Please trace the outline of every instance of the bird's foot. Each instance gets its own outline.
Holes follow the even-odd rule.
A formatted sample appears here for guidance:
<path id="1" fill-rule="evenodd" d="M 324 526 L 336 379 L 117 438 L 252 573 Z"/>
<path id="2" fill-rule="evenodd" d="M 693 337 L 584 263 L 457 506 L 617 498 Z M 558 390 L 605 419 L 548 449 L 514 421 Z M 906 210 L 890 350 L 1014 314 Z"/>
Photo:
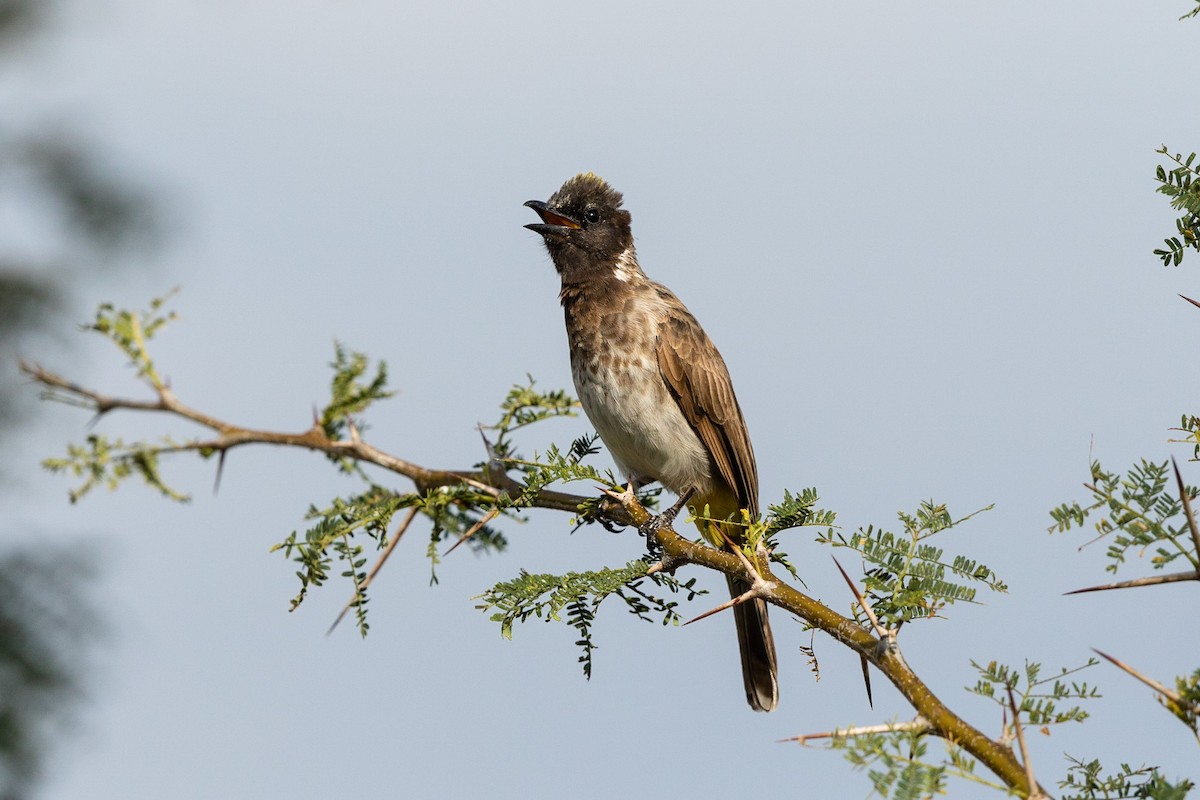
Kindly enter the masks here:
<path id="1" fill-rule="evenodd" d="M 694 488 L 688 488 L 679 498 L 677 502 L 660 514 L 650 517 L 645 524 L 639 527 L 640 531 L 648 536 L 655 534 L 660 530 L 671 528 L 677 516 L 695 493 Z"/>
<path id="2" fill-rule="evenodd" d="M 659 543 L 658 533 L 662 530 L 671 528 L 677 516 L 694 494 L 696 490 L 688 488 L 680 497 L 676 503 L 662 513 L 651 517 L 646 523 L 639 527 L 639 532 L 646 537 L 648 551 L 651 557 L 658 560 L 650 569 L 648 575 L 663 571 L 673 574 L 677 565 L 667 557 Z"/>
<path id="3" fill-rule="evenodd" d="M 695 494 L 696 490 L 692 487 L 687 489 L 670 508 L 663 512 L 658 518 L 662 524 L 667 526 L 672 525 L 675 519 L 681 511 Z"/>

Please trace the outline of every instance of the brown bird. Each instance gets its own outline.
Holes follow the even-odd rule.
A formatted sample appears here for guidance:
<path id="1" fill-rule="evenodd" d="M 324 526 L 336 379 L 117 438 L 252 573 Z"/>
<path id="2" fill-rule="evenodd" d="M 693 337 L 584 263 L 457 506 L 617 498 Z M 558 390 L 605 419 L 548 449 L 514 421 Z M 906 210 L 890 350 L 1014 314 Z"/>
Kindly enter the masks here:
<path id="1" fill-rule="evenodd" d="M 541 235 L 560 277 L 573 378 L 583 408 L 619 468 L 636 488 L 657 481 L 676 495 L 695 490 L 688 506 L 695 515 L 703 514 L 706 505 L 712 519 L 741 521 L 741 511 L 758 516 L 758 478 L 753 450 L 726 365 L 715 346 L 683 303 L 666 287 L 649 279 L 640 267 L 634 247 L 630 213 L 622 208 L 623 196 L 597 176 L 589 172 L 570 179 L 547 200 L 524 203 L 539 214 L 543 223 L 525 226 Z M 756 599 L 734 606 L 747 701 L 755 710 L 772 711 L 778 704 L 776 655 L 764 600 Z M 737 543 L 744 538 L 744 526 L 698 520 L 699 531 L 714 546 L 727 547 L 725 536 Z M 742 581 L 729 579 L 730 594 L 735 598 L 750 588 Z"/>

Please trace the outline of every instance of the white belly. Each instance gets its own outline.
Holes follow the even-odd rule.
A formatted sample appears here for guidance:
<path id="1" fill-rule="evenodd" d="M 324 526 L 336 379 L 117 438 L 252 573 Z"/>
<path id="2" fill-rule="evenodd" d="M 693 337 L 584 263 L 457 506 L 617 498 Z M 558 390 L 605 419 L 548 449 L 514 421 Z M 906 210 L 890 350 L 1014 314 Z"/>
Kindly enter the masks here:
<path id="1" fill-rule="evenodd" d="M 585 363 L 573 364 L 574 383 L 585 412 L 621 470 L 627 478 L 642 484 L 657 481 L 677 495 L 692 486 L 702 495 L 711 488 L 710 461 L 707 451 L 668 391 L 660 375 L 657 362 L 626 358 L 615 368 L 604 371 L 594 356 Z"/>

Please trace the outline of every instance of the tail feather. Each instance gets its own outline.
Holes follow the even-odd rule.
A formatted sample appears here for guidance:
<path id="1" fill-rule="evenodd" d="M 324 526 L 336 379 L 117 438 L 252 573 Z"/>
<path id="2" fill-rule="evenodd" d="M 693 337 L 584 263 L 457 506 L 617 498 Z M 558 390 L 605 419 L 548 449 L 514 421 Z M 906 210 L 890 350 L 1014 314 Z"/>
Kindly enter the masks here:
<path id="1" fill-rule="evenodd" d="M 768 619 L 767 603 L 759 597 L 737 605 L 733 608 L 740 649 L 742 668 L 747 701 L 754 710 L 768 712 L 777 708 L 779 698 L 776 655 L 773 638 Z M 739 596 L 750 588 L 745 582 L 732 578 L 727 578 L 732 598 Z"/>
<path id="2" fill-rule="evenodd" d="M 747 701 L 754 710 L 766 712 L 774 710 L 779 703 L 778 674 L 775 645 L 768 619 L 767 603 L 759 597 L 733 606 Z M 744 531 L 742 526 L 698 520 L 697 525 L 704 538 L 716 547 L 726 548 L 741 541 Z M 712 518 L 729 518 L 739 510 L 740 502 L 731 492 L 710 494 L 693 502 L 692 511 L 698 515 L 707 506 Z M 726 576 L 732 598 L 740 596 L 751 588 L 745 581 Z"/>

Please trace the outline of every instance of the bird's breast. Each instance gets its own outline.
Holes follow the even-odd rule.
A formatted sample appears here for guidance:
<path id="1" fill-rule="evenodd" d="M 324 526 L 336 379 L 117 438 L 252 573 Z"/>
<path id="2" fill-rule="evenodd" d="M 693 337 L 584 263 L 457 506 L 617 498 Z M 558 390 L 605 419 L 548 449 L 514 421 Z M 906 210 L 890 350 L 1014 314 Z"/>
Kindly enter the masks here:
<path id="1" fill-rule="evenodd" d="M 671 395 L 661 375 L 657 358 L 658 321 L 652 312 L 641 313 L 636 307 L 623 309 L 626 313 L 593 318 L 592 325 L 568 324 L 573 379 L 582 407 L 622 472 L 643 483 L 658 481 L 676 494 L 692 486 L 702 493 L 710 486 L 712 469 L 709 454 Z"/>

